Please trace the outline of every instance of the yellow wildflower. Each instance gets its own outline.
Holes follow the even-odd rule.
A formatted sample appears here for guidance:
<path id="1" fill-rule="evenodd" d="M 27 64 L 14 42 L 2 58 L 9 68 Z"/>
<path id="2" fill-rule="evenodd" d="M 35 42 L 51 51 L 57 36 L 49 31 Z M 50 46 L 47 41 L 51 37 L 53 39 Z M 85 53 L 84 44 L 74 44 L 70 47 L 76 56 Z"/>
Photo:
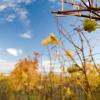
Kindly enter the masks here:
<path id="1" fill-rule="evenodd" d="M 51 35 L 49 36 L 45 39 L 42 41 L 42 44 L 47 46 L 47 45 L 51 44 L 55 44 L 55 45 L 59 44 L 60 41 L 56 38 L 56 36 L 52 33 L 53 34 L 49 34 Z"/>
<path id="2" fill-rule="evenodd" d="M 66 56 L 67 56 L 73 61 L 74 60 L 73 55 L 71 51 L 67 49 L 66 52 Z"/>
<path id="3" fill-rule="evenodd" d="M 67 92 L 66 90 L 67 95 L 72 95 L 71 89 L 69 88 L 67 88 Z"/>

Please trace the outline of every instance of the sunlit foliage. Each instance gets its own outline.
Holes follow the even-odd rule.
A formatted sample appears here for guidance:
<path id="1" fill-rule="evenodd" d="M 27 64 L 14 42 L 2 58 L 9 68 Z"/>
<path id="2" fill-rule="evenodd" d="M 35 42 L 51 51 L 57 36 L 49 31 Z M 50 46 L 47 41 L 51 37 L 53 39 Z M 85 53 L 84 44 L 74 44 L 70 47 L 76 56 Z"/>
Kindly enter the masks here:
<path id="1" fill-rule="evenodd" d="M 97 22 L 95 20 L 89 19 L 87 19 L 83 21 L 83 26 L 85 31 L 90 32 L 95 31 L 97 26 Z"/>
<path id="2" fill-rule="evenodd" d="M 45 39 L 42 41 L 42 44 L 47 46 L 47 45 L 51 44 L 55 44 L 56 45 L 60 43 L 60 42 L 52 32 L 50 35 L 51 36 L 49 36 Z"/>

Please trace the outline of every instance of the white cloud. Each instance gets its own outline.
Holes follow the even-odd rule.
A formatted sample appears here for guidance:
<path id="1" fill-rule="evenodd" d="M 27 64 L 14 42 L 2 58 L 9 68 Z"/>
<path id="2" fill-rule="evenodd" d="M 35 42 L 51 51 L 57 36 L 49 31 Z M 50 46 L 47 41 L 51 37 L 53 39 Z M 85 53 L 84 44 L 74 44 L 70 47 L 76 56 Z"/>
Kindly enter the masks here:
<path id="1" fill-rule="evenodd" d="M 53 71 L 59 73 L 61 72 L 61 67 L 60 69 L 61 64 L 57 61 L 53 60 L 51 61 L 46 57 L 45 56 L 41 59 L 43 60 L 39 63 L 39 71 L 43 73 L 46 72 L 46 73 L 50 72 L 50 69 L 53 68 Z"/>
<path id="2" fill-rule="evenodd" d="M 4 74 L 11 72 L 14 68 L 15 62 L 9 62 L 5 60 L 0 59 L 0 73 L 6 73 Z"/>
<path id="3" fill-rule="evenodd" d="M 27 9 L 23 8 L 15 8 L 15 11 L 17 15 L 18 17 L 19 15 L 19 19 L 23 24 L 24 25 L 28 26 L 30 23 L 30 21 L 28 17 L 28 13 Z"/>
<path id="4" fill-rule="evenodd" d="M 24 26 L 26 23 L 26 25 L 29 24 L 30 20 L 29 22 L 28 14 L 28 10 L 24 8 L 26 7 L 23 6 L 22 8 L 22 4 L 25 5 L 31 4 L 31 3 L 36 1 L 33 0 L 2 0 L 0 3 L 0 12 L 6 11 L 6 13 L 2 13 L 7 15 L 9 15 L 5 17 L 7 18 L 4 18 L 8 21 L 12 22 L 15 17 L 16 14 L 16 17 L 20 19 Z M 13 14 L 15 14 L 13 17 L 11 13 L 8 13 L 7 12 L 8 9 L 8 12 L 12 11 Z"/>
<path id="5" fill-rule="evenodd" d="M 21 34 L 20 37 L 22 38 L 31 39 L 32 37 L 32 33 L 29 31 L 26 32 Z"/>
<path id="6" fill-rule="evenodd" d="M 6 9 L 6 6 L 4 5 L 0 5 L 0 11 L 2 11 Z"/>
<path id="7" fill-rule="evenodd" d="M 24 52 L 20 49 L 12 48 L 7 48 L 6 51 L 7 53 L 13 56 L 17 56 L 16 57 L 22 54 Z"/>
<path id="8" fill-rule="evenodd" d="M 30 4 L 34 1 L 30 0 L 2 0 L 0 3 L 0 7 L 3 11 L 5 8 L 13 8 L 17 6 L 18 5 L 23 4 L 21 3 L 28 5 L 26 4 Z"/>
<path id="9" fill-rule="evenodd" d="M 0 48 L 0 51 L 4 50 L 2 49 L 4 48 Z"/>
<path id="10" fill-rule="evenodd" d="M 12 15 L 8 15 L 6 18 L 6 19 L 8 22 L 12 22 L 16 17 L 16 15 L 14 14 L 10 14 Z"/>
<path id="11" fill-rule="evenodd" d="M 14 2 L 18 3 L 22 3 L 29 4 L 33 2 L 32 0 L 17 0 Z"/>

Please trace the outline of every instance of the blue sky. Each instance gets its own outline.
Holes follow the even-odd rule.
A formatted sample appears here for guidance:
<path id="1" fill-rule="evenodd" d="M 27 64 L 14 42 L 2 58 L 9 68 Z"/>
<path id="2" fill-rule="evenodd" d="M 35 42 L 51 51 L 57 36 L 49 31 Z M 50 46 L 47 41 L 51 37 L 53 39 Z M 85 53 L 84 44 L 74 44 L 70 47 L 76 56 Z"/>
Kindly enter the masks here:
<path id="1" fill-rule="evenodd" d="M 57 27 L 56 25 L 54 16 L 51 13 L 52 10 L 60 9 L 61 7 L 60 2 L 59 4 L 58 0 L 0 0 L 0 72 L 8 72 L 14 68 L 14 66 L 13 65 L 20 59 L 33 54 L 33 51 L 38 50 L 39 52 L 43 52 L 44 51 L 44 47 L 41 44 L 41 40 L 47 36 L 48 36 L 49 33 L 54 32 L 57 36 Z M 65 22 L 67 30 L 70 31 L 69 25 L 74 22 L 76 25 L 76 19 L 72 17 L 71 18 L 67 17 Z M 68 6 L 67 8 L 69 8 Z M 93 35 L 92 36 L 93 38 Z"/>
<path id="2" fill-rule="evenodd" d="M 33 51 L 37 50 L 41 53 L 44 49 L 42 45 L 41 44 L 41 40 L 45 37 L 50 33 L 52 32 L 56 32 L 56 24 L 53 22 L 55 21 L 52 14 L 51 13 L 52 9 L 55 9 L 61 6 L 55 1 L 57 0 L 0 0 L 0 71 L 3 72 L 9 71 L 9 70 L 13 68 L 14 63 L 20 59 L 25 57 L 28 56 L 32 55 Z"/>

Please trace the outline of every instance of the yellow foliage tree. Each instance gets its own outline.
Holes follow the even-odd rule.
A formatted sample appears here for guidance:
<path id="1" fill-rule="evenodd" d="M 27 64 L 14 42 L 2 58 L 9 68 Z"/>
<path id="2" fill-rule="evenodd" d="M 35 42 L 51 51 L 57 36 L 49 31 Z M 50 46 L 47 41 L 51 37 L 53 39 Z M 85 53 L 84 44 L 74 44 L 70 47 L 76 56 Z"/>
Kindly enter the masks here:
<path id="1" fill-rule="evenodd" d="M 36 57 L 35 58 L 34 60 L 28 59 L 24 59 L 20 61 L 20 62 L 16 64 L 16 68 L 15 69 L 11 74 L 12 75 L 10 75 L 13 82 L 14 88 L 18 90 L 25 89 L 29 90 L 33 89 L 35 84 L 37 84 L 37 83 L 40 78 L 40 76 L 38 72 L 37 71 L 38 61 Z"/>

